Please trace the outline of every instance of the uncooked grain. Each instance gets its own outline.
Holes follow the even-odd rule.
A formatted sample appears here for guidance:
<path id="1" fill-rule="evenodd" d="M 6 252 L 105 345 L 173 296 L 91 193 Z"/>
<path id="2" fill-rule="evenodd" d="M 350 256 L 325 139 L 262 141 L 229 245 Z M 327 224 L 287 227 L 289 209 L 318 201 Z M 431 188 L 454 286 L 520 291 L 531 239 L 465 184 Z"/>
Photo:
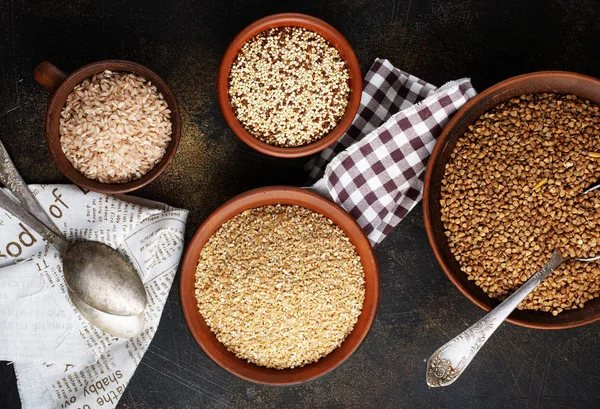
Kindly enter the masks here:
<path id="1" fill-rule="evenodd" d="M 547 262 L 554 250 L 558 249 L 564 257 L 589 257 L 600 254 L 600 192 L 580 195 L 600 178 L 600 111 L 598 105 L 572 95 L 543 94 L 523 95 L 500 104 L 480 117 L 458 141 L 446 168 L 441 190 L 441 213 L 450 249 L 460 265 L 463 272 L 491 297 L 503 299 L 518 288 Z M 584 262 L 571 260 L 559 267 L 520 304 L 518 308 L 546 311 L 555 315 L 565 310 L 582 308 L 587 301 L 600 296 L 600 266 L 598 262 Z"/>
<path id="2" fill-rule="evenodd" d="M 261 32 L 243 45 L 232 65 L 229 77 L 229 94 L 231 106 L 237 118 L 249 133 L 266 143 L 284 147 L 295 147 L 305 145 L 318 140 L 334 128 L 345 113 L 349 97 L 349 72 L 337 49 L 319 34 L 300 27 L 278 27 Z"/>
<path id="3" fill-rule="evenodd" d="M 123 183 L 140 178 L 151 170 L 163 157 L 171 139 L 172 127 L 168 105 L 156 87 L 143 77 L 130 73 L 105 71 L 85 80 L 74 88 L 67 98 L 60 120 L 60 141 L 62 150 L 67 158 L 78 171 L 88 178 L 105 183 Z"/>
<path id="4" fill-rule="evenodd" d="M 360 258 L 345 233 L 329 219 L 320 214 L 298 206 L 270 205 L 244 211 L 224 223 L 207 242 L 201 251 L 196 273 L 196 294 L 199 310 L 207 324 L 220 342 L 238 357 L 260 366 L 279 369 L 299 367 L 316 361 L 338 348 L 353 328 L 362 310 L 365 289 L 364 276 Z"/>

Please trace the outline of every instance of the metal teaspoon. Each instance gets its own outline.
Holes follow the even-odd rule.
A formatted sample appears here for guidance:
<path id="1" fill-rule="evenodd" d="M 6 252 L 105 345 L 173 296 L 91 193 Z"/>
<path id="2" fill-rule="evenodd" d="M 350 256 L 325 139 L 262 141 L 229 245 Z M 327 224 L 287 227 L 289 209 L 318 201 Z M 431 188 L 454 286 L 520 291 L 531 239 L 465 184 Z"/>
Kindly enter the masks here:
<path id="1" fill-rule="evenodd" d="M 121 254 L 107 246 L 103 247 L 96 242 L 83 242 L 72 245 L 56 234 L 34 217 L 23 207 L 0 188 L 0 206 L 14 215 L 30 227 L 61 252 L 63 256 L 63 271 L 78 269 L 83 271 L 92 272 L 108 260 L 108 267 L 104 264 L 103 268 L 117 268 L 125 272 L 128 264 L 124 259 L 115 257 L 115 253 Z M 110 314 L 93 307 L 84 301 L 68 286 L 68 293 L 72 301 L 88 321 L 109 334 L 119 337 L 130 338 L 137 336 L 142 331 L 144 322 L 144 314 L 143 309 L 137 313 L 120 315 Z M 94 257 L 86 260 L 79 257 L 78 253 L 92 253 Z M 118 298 L 128 295 L 126 291 L 121 291 Z"/>
<path id="2" fill-rule="evenodd" d="M 548 262 L 515 292 L 481 319 L 433 353 L 427 362 L 426 381 L 429 387 L 441 387 L 450 385 L 461 375 L 482 347 L 502 323 L 523 300 L 558 267 L 567 260 L 556 249 Z M 586 190 L 583 195 L 600 188 L 600 183 Z M 585 259 L 574 259 L 581 261 L 594 261 L 600 259 L 600 255 L 596 257 Z"/>
<path id="3" fill-rule="evenodd" d="M 2 143 L 0 141 L 0 181 L 8 187 L 22 203 L 26 210 L 3 192 L 0 196 L 2 206 L 27 224 L 40 234 L 62 253 L 65 278 L 70 289 L 79 299 L 98 311 L 111 315 L 128 316 L 143 314 L 147 301 L 146 293 L 141 279 L 131 264 L 117 251 L 102 243 L 91 241 L 87 241 L 71 244 L 64 240 L 50 218 L 34 197 L 15 167 Z"/>

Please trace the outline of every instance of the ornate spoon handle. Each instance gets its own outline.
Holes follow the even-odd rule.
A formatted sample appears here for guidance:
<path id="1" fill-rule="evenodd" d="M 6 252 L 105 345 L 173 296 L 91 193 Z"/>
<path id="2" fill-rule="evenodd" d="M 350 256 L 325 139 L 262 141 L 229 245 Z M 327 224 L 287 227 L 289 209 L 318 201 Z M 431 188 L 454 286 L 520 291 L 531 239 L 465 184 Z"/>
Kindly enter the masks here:
<path id="1" fill-rule="evenodd" d="M 56 234 L 62 236 L 62 234 L 53 221 L 39 203 L 22 178 L 12 161 L 1 141 L 0 142 L 0 180 L 17 198 L 21 202 L 22 206 Z"/>
<path id="2" fill-rule="evenodd" d="M 536 273 L 520 288 L 485 316 L 473 325 L 437 350 L 427 362 L 426 382 L 431 387 L 440 387 L 450 385 L 460 376 L 481 348 L 501 324 L 519 304 L 525 298 L 544 280 L 549 276 L 552 271 L 562 264 L 564 260 L 558 251 L 554 251 L 550 259 L 544 267 Z"/>

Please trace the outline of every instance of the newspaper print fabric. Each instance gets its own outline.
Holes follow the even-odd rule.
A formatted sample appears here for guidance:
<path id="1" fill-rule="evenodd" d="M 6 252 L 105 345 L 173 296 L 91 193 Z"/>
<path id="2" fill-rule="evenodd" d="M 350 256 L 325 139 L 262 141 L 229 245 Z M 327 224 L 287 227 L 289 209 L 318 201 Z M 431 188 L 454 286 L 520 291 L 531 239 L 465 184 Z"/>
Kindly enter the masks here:
<path id="1" fill-rule="evenodd" d="M 326 187 L 331 198 L 349 212 L 357 221 L 373 245 L 379 244 L 421 199 L 425 167 L 438 137 L 451 116 L 476 94 L 468 78 L 450 82 L 438 88 L 396 68 L 389 61 L 377 59 L 365 77 L 360 109 L 347 133 L 335 144 L 309 163 L 311 178 L 323 177 L 316 184 Z"/>
<path id="2" fill-rule="evenodd" d="M 60 254 L 31 229 L 9 213 L 0 208 L 0 225 L 2 229 L 0 240 L 0 326 L 0 359 L 14 361 L 17 384 L 23 409 L 69 408 L 114 408 L 154 337 L 183 251 L 185 227 L 188 211 L 156 202 L 126 195 L 104 195 L 93 192 L 85 192 L 73 185 L 30 185 L 30 189 L 58 227 L 69 240 L 87 239 L 101 241 L 118 250 L 133 263 L 143 282 L 148 296 L 144 329 L 140 335 L 132 339 L 116 338 L 95 327 L 83 318 L 68 296 Z"/>

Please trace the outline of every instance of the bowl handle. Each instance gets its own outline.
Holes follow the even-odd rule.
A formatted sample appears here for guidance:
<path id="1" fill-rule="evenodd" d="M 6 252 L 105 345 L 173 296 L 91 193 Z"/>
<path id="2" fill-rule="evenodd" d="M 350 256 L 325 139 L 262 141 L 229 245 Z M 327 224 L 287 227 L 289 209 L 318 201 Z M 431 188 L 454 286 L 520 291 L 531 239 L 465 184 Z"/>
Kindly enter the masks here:
<path id="1" fill-rule="evenodd" d="M 34 73 L 34 79 L 51 93 L 54 93 L 66 78 L 68 76 L 64 72 L 55 66 L 51 63 L 47 61 L 44 61 L 35 68 Z"/>

